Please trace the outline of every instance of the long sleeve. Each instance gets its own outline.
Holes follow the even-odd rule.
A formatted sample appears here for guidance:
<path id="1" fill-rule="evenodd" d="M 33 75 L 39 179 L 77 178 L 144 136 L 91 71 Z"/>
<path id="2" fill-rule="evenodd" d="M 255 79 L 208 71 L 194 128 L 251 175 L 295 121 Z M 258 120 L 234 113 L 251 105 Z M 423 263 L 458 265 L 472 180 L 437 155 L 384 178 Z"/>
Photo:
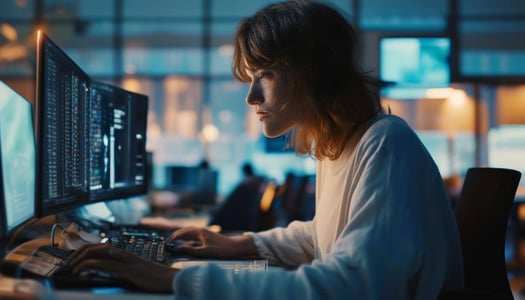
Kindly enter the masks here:
<path id="1" fill-rule="evenodd" d="M 287 299 L 367 299 L 363 293 L 365 289 L 361 288 L 353 289 L 365 285 L 366 279 L 361 276 L 350 278 L 345 276 L 347 270 L 342 269 L 338 262 L 330 263 L 322 263 L 315 261 L 312 265 L 304 264 L 298 270 L 290 271 L 274 269 L 263 272 L 256 272 L 244 271 L 237 273 L 230 270 L 221 269 L 215 265 L 197 266 L 185 269 L 176 276 L 174 283 L 174 288 L 178 299 L 248 299 L 252 300 Z M 195 285 L 195 281 L 200 283 Z"/>
<path id="2" fill-rule="evenodd" d="M 178 296 L 193 299 L 413 299 L 435 299 L 441 289 L 462 287 L 462 264 L 458 233 L 450 203 L 436 165 L 417 137 L 404 121 L 391 115 L 379 119 L 364 135 L 355 149 L 351 149 L 338 161 L 321 162 L 318 170 L 316 215 L 313 222 L 303 223 L 294 226 L 310 226 L 309 230 L 301 231 L 293 227 L 268 232 L 268 243 L 273 242 L 278 244 L 267 248 L 281 259 L 296 252 L 305 241 L 311 241 L 315 259 L 310 263 L 302 264 L 292 271 L 277 269 L 272 269 L 265 272 L 240 272 L 236 274 L 213 265 L 199 266 L 182 270 L 174 279 L 174 288 Z M 292 252 L 280 243 L 293 243 Z M 261 239 L 267 238 L 262 234 Z"/>
<path id="3" fill-rule="evenodd" d="M 294 221 L 285 228 L 276 228 L 258 233 L 248 233 L 254 242 L 261 256 L 268 259 L 271 264 L 291 266 L 297 266 L 303 263 L 307 263 L 311 262 L 314 256 L 314 243 L 312 237 L 312 222 Z"/>

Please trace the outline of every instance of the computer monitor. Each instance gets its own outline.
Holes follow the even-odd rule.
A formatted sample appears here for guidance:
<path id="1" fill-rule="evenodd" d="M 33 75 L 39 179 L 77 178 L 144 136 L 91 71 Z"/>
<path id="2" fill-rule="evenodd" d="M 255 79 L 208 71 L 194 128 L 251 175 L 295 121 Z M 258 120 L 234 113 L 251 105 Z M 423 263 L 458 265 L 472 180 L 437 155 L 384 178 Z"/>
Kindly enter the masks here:
<path id="1" fill-rule="evenodd" d="M 88 184 L 89 174 L 86 165 L 88 161 L 88 148 L 86 129 L 88 125 L 85 117 L 89 111 L 89 89 L 90 79 L 86 73 L 74 62 L 52 41 L 42 31 L 37 34 L 36 91 L 35 103 L 36 117 L 35 127 L 37 150 L 37 172 L 38 176 L 37 191 L 39 198 L 37 210 L 43 216 L 77 207 L 89 200 L 89 191 Z"/>
<path id="2" fill-rule="evenodd" d="M 165 187 L 167 189 L 176 192 L 189 192 L 195 190 L 198 180 L 200 166 L 170 165 L 166 167 L 166 173 L 167 183 Z"/>
<path id="3" fill-rule="evenodd" d="M 91 110 L 89 138 L 90 142 L 90 164 L 88 168 L 90 172 L 90 202 L 96 201 L 118 199 L 134 195 L 146 194 L 148 190 L 147 181 L 147 166 L 146 135 L 148 100 L 147 96 L 135 93 L 101 82 L 91 82 Z"/>
<path id="4" fill-rule="evenodd" d="M 43 33 L 39 31 L 37 41 L 36 117 L 36 129 L 38 177 L 37 189 L 39 198 L 37 202 L 38 215 L 43 216 L 66 211 L 99 201 L 117 199 L 147 193 L 146 171 L 146 132 L 148 101 L 147 96 L 127 91 L 109 84 L 93 81 L 62 49 Z"/>
<path id="5" fill-rule="evenodd" d="M 211 206 L 216 205 L 218 179 L 219 175 L 217 170 L 197 165 L 190 166 L 178 165 L 170 165 L 166 167 L 166 177 L 167 181 L 164 189 L 177 193 L 179 197 L 178 205 L 183 206 L 192 206 L 196 207 L 203 206 Z"/>
<path id="6" fill-rule="evenodd" d="M 0 81 L 0 203 L 0 239 L 7 238 L 19 227 L 35 217 L 35 144 L 33 126 L 32 107 L 30 103 L 4 83 Z"/>
<path id="7" fill-rule="evenodd" d="M 417 95 L 418 91 L 424 91 L 429 88 L 441 88 L 450 86 L 450 61 L 451 47 L 450 38 L 446 36 L 382 36 L 379 41 L 379 76 L 381 81 L 385 83 L 387 87 L 383 92 L 389 92 L 392 98 L 401 98 L 395 96 L 396 92 L 403 91 L 409 96 L 412 90 L 412 94 L 418 96 L 414 98 L 420 98 L 425 95 Z"/>

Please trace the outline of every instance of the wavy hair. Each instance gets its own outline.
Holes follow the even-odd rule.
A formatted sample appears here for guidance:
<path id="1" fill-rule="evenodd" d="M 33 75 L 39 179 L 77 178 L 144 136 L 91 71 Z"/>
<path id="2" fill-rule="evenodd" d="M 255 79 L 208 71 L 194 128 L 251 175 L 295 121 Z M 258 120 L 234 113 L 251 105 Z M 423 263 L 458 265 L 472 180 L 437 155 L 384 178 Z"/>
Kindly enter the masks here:
<path id="1" fill-rule="evenodd" d="M 300 97 L 305 109 L 304 122 L 297 125 L 288 137 L 290 146 L 294 147 L 297 153 L 310 155 L 318 159 L 328 158 L 333 160 L 339 157 L 349 140 L 362 132 L 359 128 L 374 116 L 383 112 L 377 91 L 376 80 L 360 69 L 358 62 L 358 39 L 354 30 L 344 17 L 333 8 L 325 4 L 308 1 L 289 1 L 268 5 L 251 16 L 241 20 L 236 32 L 232 68 L 233 75 L 238 81 L 251 82 L 246 70 L 253 71 L 262 68 L 275 68 L 282 72 L 281 76 L 287 80 L 293 95 Z"/>

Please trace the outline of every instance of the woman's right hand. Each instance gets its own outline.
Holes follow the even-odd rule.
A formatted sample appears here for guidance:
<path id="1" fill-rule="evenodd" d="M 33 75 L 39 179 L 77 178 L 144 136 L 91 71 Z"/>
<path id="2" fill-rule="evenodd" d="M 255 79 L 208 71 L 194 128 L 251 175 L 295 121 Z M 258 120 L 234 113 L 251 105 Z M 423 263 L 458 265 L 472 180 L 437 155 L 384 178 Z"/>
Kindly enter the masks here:
<path id="1" fill-rule="evenodd" d="M 145 260 L 125 250 L 106 244 L 90 244 L 84 246 L 72 253 L 64 267 L 66 269 L 70 269 L 72 274 L 78 275 L 83 271 L 91 269 L 106 272 L 117 278 L 124 279 L 129 281 L 142 290 L 147 291 L 167 293 L 173 293 L 172 286 L 172 282 L 175 275 L 178 270 L 166 265 L 155 262 Z"/>
<path id="2" fill-rule="evenodd" d="M 258 257 L 258 252 L 251 238 L 245 235 L 240 236 L 230 237 L 209 230 L 205 228 L 189 227 L 184 227 L 172 233 L 168 240 L 187 240 L 189 241 L 181 245 L 178 249 L 193 256 L 202 257 L 226 259 L 231 258 Z"/>

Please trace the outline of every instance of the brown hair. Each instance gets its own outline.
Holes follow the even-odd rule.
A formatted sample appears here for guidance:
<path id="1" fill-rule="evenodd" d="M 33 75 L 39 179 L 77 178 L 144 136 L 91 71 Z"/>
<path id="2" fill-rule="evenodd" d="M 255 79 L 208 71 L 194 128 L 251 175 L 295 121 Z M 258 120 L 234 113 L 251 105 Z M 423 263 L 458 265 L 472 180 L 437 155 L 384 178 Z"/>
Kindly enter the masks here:
<path id="1" fill-rule="evenodd" d="M 246 69 L 277 68 L 284 71 L 283 75 L 289 82 L 293 95 L 308 95 L 302 99 L 306 108 L 305 121 L 294 129 L 289 141 L 297 153 L 311 155 L 319 159 L 325 158 L 334 159 L 339 157 L 348 141 L 359 132 L 358 128 L 368 120 L 382 111 L 375 87 L 375 80 L 359 69 L 357 62 L 357 39 L 356 34 L 351 26 L 342 15 L 328 5 L 309 1 L 289 1 L 269 5 L 252 16 L 241 20 L 236 33 L 233 60 L 233 76 L 243 82 L 251 82 Z"/>

